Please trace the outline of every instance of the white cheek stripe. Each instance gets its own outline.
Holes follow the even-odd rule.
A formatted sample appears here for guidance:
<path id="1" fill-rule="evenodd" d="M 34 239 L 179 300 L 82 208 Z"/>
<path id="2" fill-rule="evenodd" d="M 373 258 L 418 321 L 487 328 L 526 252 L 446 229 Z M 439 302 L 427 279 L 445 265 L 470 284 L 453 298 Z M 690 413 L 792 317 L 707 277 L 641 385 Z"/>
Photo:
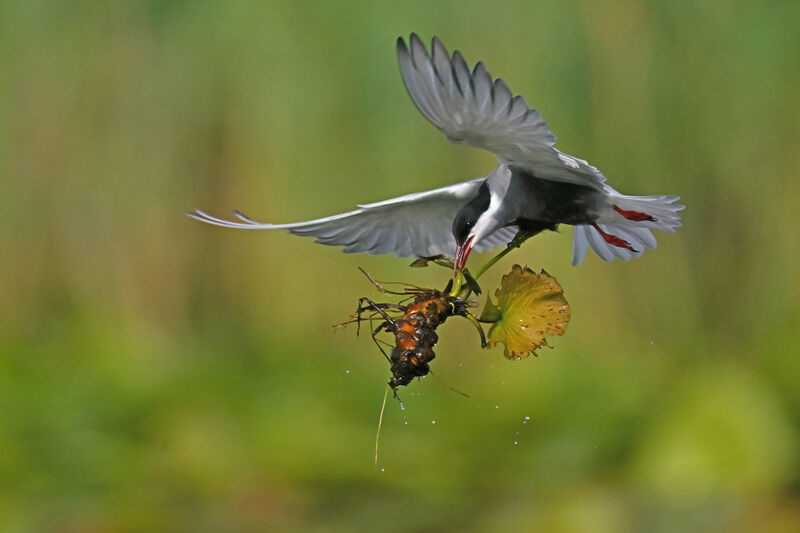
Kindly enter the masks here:
<path id="1" fill-rule="evenodd" d="M 498 211 L 502 201 L 498 196 L 493 193 L 490 193 L 490 203 L 488 208 L 479 217 L 469 234 L 470 237 L 475 236 L 477 242 L 486 237 L 497 229 L 495 215 Z"/>

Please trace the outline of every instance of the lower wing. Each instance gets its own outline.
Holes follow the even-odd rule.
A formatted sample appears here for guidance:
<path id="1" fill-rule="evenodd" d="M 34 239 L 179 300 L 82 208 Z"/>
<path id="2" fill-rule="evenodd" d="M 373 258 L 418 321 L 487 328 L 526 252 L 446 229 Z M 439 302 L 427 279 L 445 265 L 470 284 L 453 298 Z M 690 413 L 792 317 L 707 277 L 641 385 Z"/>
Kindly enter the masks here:
<path id="1" fill-rule="evenodd" d="M 444 255 L 454 258 L 457 245 L 452 234 L 452 224 L 458 210 L 476 195 L 484 177 L 429 191 L 411 194 L 377 203 L 361 205 L 354 211 L 319 219 L 299 223 L 281 224 L 260 223 L 237 211 L 233 211 L 238 220 L 226 220 L 214 217 L 200 210 L 186 213 L 190 217 L 213 225 L 241 229 L 285 229 L 296 235 L 315 237 L 317 243 L 334 246 L 344 246 L 344 253 L 393 254 L 399 257 Z M 483 251 L 504 245 L 512 239 L 518 229 L 514 227 L 507 227 L 499 230 L 477 243 L 474 248 L 478 251 Z"/>

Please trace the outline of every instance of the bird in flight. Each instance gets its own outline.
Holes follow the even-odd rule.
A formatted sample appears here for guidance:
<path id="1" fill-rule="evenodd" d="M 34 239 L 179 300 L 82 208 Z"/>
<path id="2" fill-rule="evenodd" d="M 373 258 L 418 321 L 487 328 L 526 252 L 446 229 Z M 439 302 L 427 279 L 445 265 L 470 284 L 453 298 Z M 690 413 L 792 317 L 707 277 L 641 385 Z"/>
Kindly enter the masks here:
<path id="1" fill-rule="evenodd" d="M 317 243 L 344 247 L 344 253 L 393 254 L 399 257 L 444 255 L 455 259 L 455 270 L 462 269 L 471 250 L 484 251 L 510 243 L 519 231 L 531 235 L 566 224 L 573 226 L 572 265 L 581 263 L 589 246 L 605 262 L 616 258 L 627 260 L 657 246 L 652 229 L 673 233 L 680 224 L 678 196 L 626 196 L 609 186 L 604 175 L 588 162 L 555 149 L 556 138 L 537 110 L 530 107 L 522 96 L 514 96 L 502 79 L 493 79 L 481 61 L 471 70 L 458 50 L 450 55 L 438 38 L 433 37 L 430 54 L 416 34 L 411 34 L 408 46 L 402 37 L 397 40 L 397 57 L 403 82 L 417 109 L 452 142 L 486 149 L 495 154 L 500 164 L 488 176 L 371 204 L 359 205 L 356 210 L 316 220 L 284 224 L 260 223 L 235 210 L 236 220 L 223 220 L 198 209 L 187 215 L 214 225 L 242 229 L 284 229 L 296 235 L 315 237 Z"/>

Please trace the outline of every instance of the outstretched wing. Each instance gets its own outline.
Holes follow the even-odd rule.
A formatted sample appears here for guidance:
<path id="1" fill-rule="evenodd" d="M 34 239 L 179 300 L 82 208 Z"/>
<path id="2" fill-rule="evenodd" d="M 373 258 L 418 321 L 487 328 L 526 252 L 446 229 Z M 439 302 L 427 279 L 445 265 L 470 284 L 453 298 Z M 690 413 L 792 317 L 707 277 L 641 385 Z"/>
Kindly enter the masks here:
<path id="1" fill-rule="evenodd" d="M 597 169 L 585 161 L 561 152 L 554 147 L 556 139 L 538 111 L 529 107 L 522 96 L 513 96 L 503 79 L 493 80 L 483 63 L 478 61 L 471 73 L 461 54 L 456 50 L 451 57 L 439 39 L 433 38 L 430 56 L 416 34 L 411 33 L 409 48 L 401 37 L 397 42 L 397 55 L 403 81 L 411 98 L 421 113 L 454 143 L 470 145 L 492 151 L 501 162 L 523 168 L 539 178 L 601 188 L 605 178 Z"/>
<path id="2" fill-rule="evenodd" d="M 230 221 L 217 218 L 199 210 L 186 214 L 203 222 L 225 227 L 244 229 L 285 229 L 296 235 L 315 237 L 318 243 L 335 246 L 344 246 L 344 253 L 365 252 L 374 255 L 391 253 L 399 257 L 445 255 L 454 258 L 457 245 L 452 234 L 452 224 L 458 210 L 477 194 L 482 178 L 429 191 L 411 194 L 377 203 L 361 205 L 356 210 L 326 218 L 291 224 L 272 224 L 256 222 L 238 211 L 234 212 L 239 221 Z M 479 251 L 488 250 L 508 243 L 517 232 L 515 226 L 500 229 L 480 242 L 474 248 Z"/>

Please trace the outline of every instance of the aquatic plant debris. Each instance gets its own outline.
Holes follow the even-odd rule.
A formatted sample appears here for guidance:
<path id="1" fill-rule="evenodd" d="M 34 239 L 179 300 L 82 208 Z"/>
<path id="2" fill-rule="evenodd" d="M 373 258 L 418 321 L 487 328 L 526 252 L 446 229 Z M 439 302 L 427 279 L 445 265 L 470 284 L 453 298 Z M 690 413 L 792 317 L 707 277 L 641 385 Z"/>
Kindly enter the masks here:
<path id="1" fill-rule="evenodd" d="M 570 316 L 570 307 L 557 280 L 542 269 L 539 274 L 526 267 L 514 265 L 510 273 L 503 276 L 500 288 L 495 291 L 496 305 L 489 295 L 479 321 L 493 323 L 487 335 L 487 347 L 494 347 L 499 343 L 505 346 L 504 355 L 510 359 L 526 358 L 542 346 L 547 346 L 545 335 L 564 335 Z"/>
<path id="2" fill-rule="evenodd" d="M 365 321 L 370 324 L 374 341 L 390 364 L 392 377 L 388 383 L 393 391 L 399 386 L 406 386 L 416 377 L 423 377 L 430 372 L 429 362 L 435 358 L 434 347 L 439 340 L 435 330 L 451 316 L 462 316 L 470 320 L 478 331 L 481 339 L 481 346 L 485 345 L 484 333 L 476 317 L 471 314 L 468 309 L 473 303 L 457 295 L 448 294 L 453 284 L 451 279 L 444 291 L 405 284 L 402 290 L 389 290 L 362 269 L 360 270 L 380 292 L 404 297 L 397 303 L 375 302 L 366 297 L 360 297 L 356 311 L 349 319 L 336 327 L 343 327 L 350 323 L 358 323 L 357 335 L 360 330 L 361 323 Z M 395 338 L 395 343 L 388 355 L 376 336 L 381 332 L 391 333 Z M 376 327 L 374 321 L 379 322 Z"/>
<path id="3" fill-rule="evenodd" d="M 514 265 L 511 271 L 502 278 L 500 287 L 495 292 L 496 304 L 489 295 L 482 313 L 478 318 L 468 311 L 470 307 L 477 305 L 477 300 L 469 298 L 478 282 L 455 285 L 451 279 L 443 291 L 402 283 L 400 290 L 389 290 L 362 269 L 362 272 L 381 293 L 399 296 L 400 302 L 376 302 L 366 297 L 360 298 L 355 313 L 336 327 L 342 327 L 355 322 L 360 328 L 361 322 L 367 322 L 374 341 L 391 366 L 392 377 L 387 384 L 396 392 L 397 387 L 407 385 L 415 378 L 422 377 L 430 373 L 429 363 L 435 358 L 433 348 L 439 339 L 435 331 L 449 316 L 460 316 L 467 318 L 478 331 L 482 348 L 490 348 L 503 343 L 506 359 L 518 359 L 525 358 L 542 346 L 547 346 L 545 335 L 564 335 L 570 316 L 570 309 L 558 281 L 543 270 L 538 274 L 529 268 Z M 380 332 L 390 333 L 394 338 L 394 344 L 378 339 Z M 429 261 L 442 266 L 450 266 L 439 258 L 423 258 L 420 263 Z M 490 324 L 489 335 L 485 335 L 482 324 Z M 390 354 L 384 351 L 383 344 L 391 348 Z"/>

